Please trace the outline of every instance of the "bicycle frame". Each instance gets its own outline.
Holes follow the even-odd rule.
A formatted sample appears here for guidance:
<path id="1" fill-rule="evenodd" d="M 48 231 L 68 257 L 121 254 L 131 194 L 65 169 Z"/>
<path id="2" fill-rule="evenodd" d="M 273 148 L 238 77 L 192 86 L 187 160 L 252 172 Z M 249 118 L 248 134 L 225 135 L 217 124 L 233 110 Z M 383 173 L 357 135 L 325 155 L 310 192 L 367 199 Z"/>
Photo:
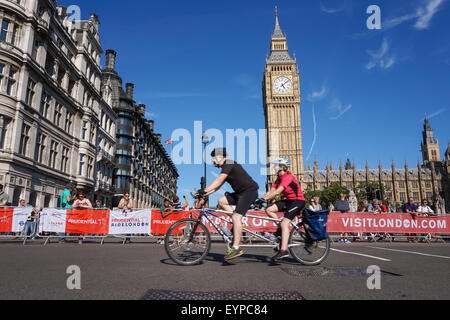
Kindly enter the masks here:
<path id="1" fill-rule="evenodd" d="M 227 245 L 230 245 L 232 241 L 213 220 L 210 216 L 213 216 L 229 224 L 233 225 L 233 223 L 217 215 L 216 213 L 224 213 L 230 216 L 234 213 L 233 212 L 218 210 L 204 208 L 200 213 L 198 220 L 201 222 L 201 218 L 204 216 L 219 233 Z M 249 233 L 259 239 L 269 243 L 264 245 L 240 245 L 241 247 L 262 248 L 276 248 L 279 244 L 275 241 L 270 240 L 265 237 L 254 232 L 244 227 L 243 226 L 243 231 Z M 284 218 L 276 219 L 268 217 L 264 217 L 249 215 L 247 213 L 246 217 L 251 218 L 255 218 L 267 221 L 277 222 L 281 222 Z M 298 230 L 302 225 L 302 220 L 296 225 L 292 220 L 290 224 L 293 228 Z"/>

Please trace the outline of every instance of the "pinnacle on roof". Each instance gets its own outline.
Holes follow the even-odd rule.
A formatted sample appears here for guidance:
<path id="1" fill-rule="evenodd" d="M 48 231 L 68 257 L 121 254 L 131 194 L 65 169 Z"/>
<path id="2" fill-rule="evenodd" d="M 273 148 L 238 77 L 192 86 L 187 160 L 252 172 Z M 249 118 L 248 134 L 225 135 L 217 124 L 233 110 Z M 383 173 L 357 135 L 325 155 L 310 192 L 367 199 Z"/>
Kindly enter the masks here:
<path id="1" fill-rule="evenodd" d="M 272 39 L 286 39 L 286 37 L 282 31 L 280 26 L 279 24 L 278 13 L 278 9 L 276 6 L 275 9 L 276 23 L 275 28 L 272 37 Z"/>

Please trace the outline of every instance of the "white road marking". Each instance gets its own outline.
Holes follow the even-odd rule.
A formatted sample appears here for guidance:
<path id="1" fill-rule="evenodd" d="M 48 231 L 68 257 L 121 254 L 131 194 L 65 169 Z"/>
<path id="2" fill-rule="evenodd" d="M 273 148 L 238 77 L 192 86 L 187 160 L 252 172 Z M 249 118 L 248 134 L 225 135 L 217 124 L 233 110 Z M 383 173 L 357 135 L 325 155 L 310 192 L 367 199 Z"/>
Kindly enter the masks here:
<path id="1" fill-rule="evenodd" d="M 371 248 L 383 250 L 391 251 L 408 253 L 413 254 L 426 256 L 435 257 L 439 258 L 450 259 L 450 257 L 446 256 L 435 255 L 431 254 L 427 254 L 418 252 L 402 250 L 397 249 L 393 249 L 378 247 L 373 247 L 369 246 L 369 248 Z"/>
<path id="2" fill-rule="evenodd" d="M 368 255 L 363 254 L 354 252 L 345 251 L 332 248 L 330 248 L 330 250 L 342 253 L 352 254 L 375 259 L 383 261 L 391 262 L 392 260 L 384 258 Z"/>

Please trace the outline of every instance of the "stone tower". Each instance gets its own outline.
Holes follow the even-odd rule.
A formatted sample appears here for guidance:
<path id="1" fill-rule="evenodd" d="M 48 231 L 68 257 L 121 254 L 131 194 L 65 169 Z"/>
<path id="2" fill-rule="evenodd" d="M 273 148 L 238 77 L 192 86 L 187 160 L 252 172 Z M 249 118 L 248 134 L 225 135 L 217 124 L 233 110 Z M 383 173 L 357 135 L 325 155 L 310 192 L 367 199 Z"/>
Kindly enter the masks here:
<path id="1" fill-rule="evenodd" d="M 276 8 L 276 19 L 275 28 L 271 40 L 271 47 L 270 56 L 267 58 L 262 86 L 263 90 L 263 106 L 265 117 L 265 125 L 267 132 L 268 180 L 267 179 L 268 188 L 271 188 L 276 178 L 276 174 L 271 163 L 276 158 L 281 157 L 286 158 L 292 161 L 291 173 L 301 182 L 303 177 L 303 159 L 301 130 L 300 107 L 300 92 L 299 71 L 296 59 L 291 57 L 288 51 L 287 39 L 280 26 L 278 16 L 278 12 Z"/>
<path id="2" fill-rule="evenodd" d="M 427 118 L 425 118 L 424 128 L 423 135 L 423 140 L 421 144 L 421 148 L 423 159 L 425 165 L 431 162 L 436 162 L 440 161 L 440 153 L 438 140 L 435 138 L 434 133 Z"/>

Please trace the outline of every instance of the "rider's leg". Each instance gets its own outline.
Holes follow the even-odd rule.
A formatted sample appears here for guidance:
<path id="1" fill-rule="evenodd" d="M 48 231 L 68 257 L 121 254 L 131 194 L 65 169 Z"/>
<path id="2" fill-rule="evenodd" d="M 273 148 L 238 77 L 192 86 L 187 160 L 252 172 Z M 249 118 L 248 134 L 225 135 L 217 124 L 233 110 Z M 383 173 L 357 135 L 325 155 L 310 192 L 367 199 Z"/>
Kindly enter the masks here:
<path id="1" fill-rule="evenodd" d="M 277 211 L 278 213 L 279 211 L 278 206 L 276 204 L 272 204 L 274 205 L 267 207 L 265 211 L 266 213 L 269 217 L 274 219 L 278 219 Z M 277 223 L 278 225 L 280 224 L 278 223 Z"/>
<path id="2" fill-rule="evenodd" d="M 281 250 L 284 251 L 288 250 L 289 235 L 290 231 L 289 229 L 291 221 L 290 219 L 284 218 L 281 223 L 282 237 L 281 246 Z"/>
<path id="3" fill-rule="evenodd" d="M 218 200 L 218 208 L 219 208 L 225 211 L 233 212 L 233 207 L 230 205 L 228 200 L 226 196 L 222 197 Z"/>
<path id="4" fill-rule="evenodd" d="M 239 213 L 235 213 L 232 215 L 233 227 L 233 247 L 237 248 L 241 245 L 240 244 L 242 233 L 242 215 L 238 214 Z"/>

